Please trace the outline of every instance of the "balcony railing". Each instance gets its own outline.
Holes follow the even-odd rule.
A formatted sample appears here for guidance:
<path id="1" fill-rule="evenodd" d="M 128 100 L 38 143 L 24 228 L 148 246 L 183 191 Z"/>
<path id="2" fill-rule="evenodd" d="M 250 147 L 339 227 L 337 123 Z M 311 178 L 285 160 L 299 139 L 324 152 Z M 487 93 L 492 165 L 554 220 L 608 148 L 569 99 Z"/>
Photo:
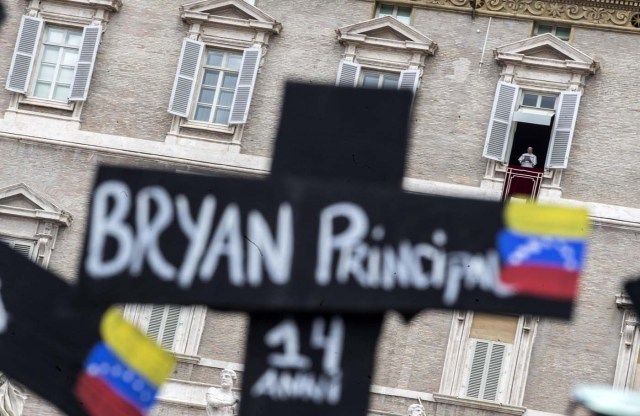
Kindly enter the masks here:
<path id="1" fill-rule="evenodd" d="M 544 172 L 543 169 L 519 167 L 514 167 L 510 166 L 507 167 L 502 195 L 502 200 L 507 201 L 512 197 L 523 197 L 527 199 L 536 200 L 538 196 Z"/>

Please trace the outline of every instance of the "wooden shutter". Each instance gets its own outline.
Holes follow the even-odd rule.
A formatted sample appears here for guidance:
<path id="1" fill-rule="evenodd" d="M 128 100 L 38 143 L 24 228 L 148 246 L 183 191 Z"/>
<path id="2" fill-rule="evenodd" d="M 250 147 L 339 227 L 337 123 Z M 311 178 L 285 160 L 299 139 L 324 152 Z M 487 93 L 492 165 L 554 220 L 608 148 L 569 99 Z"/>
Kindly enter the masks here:
<path id="1" fill-rule="evenodd" d="M 404 70 L 400 72 L 400 77 L 398 87 L 399 90 L 410 90 L 415 94 L 417 89 L 419 80 L 419 70 Z"/>
<path id="2" fill-rule="evenodd" d="M 1 237 L 0 241 L 6 244 L 11 248 L 17 252 L 23 255 L 32 261 L 33 251 L 36 243 L 32 242 L 18 241 L 7 238 Z"/>
<path id="3" fill-rule="evenodd" d="M 475 345 L 473 347 L 473 355 L 466 396 L 480 399 L 485 366 L 489 344 L 488 342 L 479 341 L 475 341 Z"/>
<path id="4" fill-rule="evenodd" d="M 86 100 L 97 53 L 98 47 L 100 42 L 102 27 L 98 25 L 93 25 L 84 27 L 77 66 L 74 73 L 69 100 L 76 101 L 82 101 Z"/>
<path id="5" fill-rule="evenodd" d="M 477 340 L 473 340 L 472 345 L 473 351 L 466 394 L 467 397 L 476 398 L 486 400 L 495 401 L 498 397 L 500 382 L 506 350 L 506 345 L 489 341 Z"/>
<path id="6" fill-rule="evenodd" d="M 341 60 L 340 64 L 337 77 L 336 85 L 340 87 L 356 87 L 358 82 L 361 67 L 359 64 L 342 61 Z"/>
<path id="7" fill-rule="evenodd" d="M 553 168 L 566 168 L 567 164 L 578 111 L 581 94 L 578 92 L 565 92 L 561 94 L 558 110 L 555 117 L 554 126 L 551 136 L 550 147 L 547 160 L 546 167 Z"/>
<path id="8" fill-rule="evenodd" d="M 497 86 L 490 120 L 483 153 L 484 157 L 502 162 L 506 162 L 506 151 L 509 141 L 513 115 L 518 93 L 519 86 L 500 81 Z"/>
<path id="9" fill-rule="evenodd" d="M 482 398 L 486 400 L 496 400 L 497 396 L 500 378 L 502 371 L 503 361 L 505 353 L 505 346 L 501 344 L 492 343 L 485 384 Z"/>
<path id="10" fill-rule="evenodd" d="M 179 305 L 153 305 L 146 335 L 167 350 L 172 350 L 178 326 L 180 316 L 181 308 Z"/>
<path id="11" fill-rule="evenodd" d="M 261 48 L 249 48 L 244 50 L 242 61 L 239 73 L 238 82 L 231 107 L 230 114 L 229 124 L 242 124 L 246 123 L 248 113 L 256 79 L 261 56 Z"/>
<path id="12" fill-rule="evenodd" d="M 183 41 L 179 62 L 175 78 L 168 111 L 172 114 L 184 117 L 188 117 L 196 82 L 196 78 L 200 65 L 204 43 L 186 38 Z"/>
<path id="13" fill-rule="evenodd" d="M 34 62 L 38 43 L 43 24 L 43 20 L 36 18 L 27 16 L 23 16 L 18 34 L 16 45 L 10 67 L 8 78 L 6 84 L 6 89 L 12 91 L 20 93 L 26 93 Z"/>

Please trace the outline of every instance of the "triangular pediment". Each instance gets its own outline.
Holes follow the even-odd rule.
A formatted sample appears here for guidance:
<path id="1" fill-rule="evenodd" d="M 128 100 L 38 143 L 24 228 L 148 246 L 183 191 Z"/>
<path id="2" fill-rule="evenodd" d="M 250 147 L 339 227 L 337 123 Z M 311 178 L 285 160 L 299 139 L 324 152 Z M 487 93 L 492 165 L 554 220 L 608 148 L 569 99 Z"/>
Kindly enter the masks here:
<path id="1" fill-rule="evenodd" d="M 376 40 L 387 43 L 383 46 L 391 46 L 395 43 L 402 44 L 411 44 L 425 49 L 432 53 L 436 51 L 437 45 L 432 40 L 412 27 L 405 24 L 390 16 L 385 16 L 364 21 L 337 29 L 336 32 L 341 41 L 359 40 L 376 42 Z"/>
<path id="2" fill-rule="evenodd" d="M 61 225 L 68 226 L 71 222 L 71 215 L 57 206 L 46 197 L 40 193 L 35 191 L 23 183 L 19 183 L 4 188 L 0 188 L 0 215 L 7 215 L 18 216 L 53 222 Z"/>
<path id="3" fill-rule="evenodd" d="M 199 13 L 224 18 L 242 20 L 253 20 L 268 23 L 276 23 L 275 19 L 258 8 L 242 0 L 202 0 L 195 2 L 186 4 L 180 7 L 183 13 Z"/>
<path id="4" fill-rule="evenodd" d="M 584 53 L 570 45 L 566 42 L 549 33 L 529 38 L 500 47 L 496 49 L 496 54 L 514 54 L 529 57 L 533 57 L 563 61 L 572 61 L 590 65 L 594 63 L 593 59 Z"/>
<path id="5" fill-rule="evenodd" d="M 0 188 L 0 206 L 6 206 L 10 207 L 34 210 L 40 210 L 55 213 L 60 213 L 64 211 L 57 206 L 41 194 L 35 191 L 23 183 L 19 183 L 5 188 Z"/>

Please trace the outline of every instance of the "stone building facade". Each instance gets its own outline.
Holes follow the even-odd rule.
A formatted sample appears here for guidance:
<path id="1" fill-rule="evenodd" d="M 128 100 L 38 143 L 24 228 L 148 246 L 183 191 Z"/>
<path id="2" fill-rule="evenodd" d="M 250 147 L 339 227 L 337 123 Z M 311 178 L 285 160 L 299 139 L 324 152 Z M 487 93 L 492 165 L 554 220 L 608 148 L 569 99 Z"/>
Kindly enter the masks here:
<path id="1" fill-rule="evenodd" d="M 539 199 L 589 208 L 593 225 L 588 258 L 573 322 L 562 322 L 530 316 L 496 316 L 454 311 L 429 311 L 406 324 L 393 312 L 387 316 L 378 350 L 370 404 L 371 415 L 404 415 L 409 405 L 421 401 L 428 415 L 509 414 L 535 416 L 563 414 L 573 383 L 601 383 L 640 389 L 640 329 L 626 297 L 620 293 L 623 280 L 640 272 L 640 212 L 638 126 L 640 85 L 634 79 L 639 71 L 640 3 L 636 0 L 605 1 L 461 0 L 252 0 L 152 0 L 7 0 L 8 18 L 0 32 L 0 82 L 8 87 L 0 92 L 0 237 L 40 264 L 72 281 L 76 276 L 88 212 L 88 196 L 98 164 L 123 165 L 203 174 L 267 176 L 285 81 L 412 89 L 415 95 L 405 188 L 409 192 L 499 200 L 507 162 L 530 144 L 545 167 Z M 178 367 L 161 393 L 155 415 L 203 415 L 205 393 L 226 367 L 241 375 L 247 318 L 197 307 L 145 306 L 127 305 L 125 314 L 178 356 Z M 30 393 L 24 415 L 55 415 L 57 411 Z"/>

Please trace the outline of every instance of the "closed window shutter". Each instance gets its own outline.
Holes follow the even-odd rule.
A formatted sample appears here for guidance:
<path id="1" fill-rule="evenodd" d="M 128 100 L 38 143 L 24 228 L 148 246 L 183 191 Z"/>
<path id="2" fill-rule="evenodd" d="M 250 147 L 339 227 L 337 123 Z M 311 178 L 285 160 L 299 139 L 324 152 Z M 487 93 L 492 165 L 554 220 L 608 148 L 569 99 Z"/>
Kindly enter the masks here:
<path id="1" fill-rule="evenodd" d="M 256 81 L 257 73 L 261 56 L 261 49 L 257 48 L 249 48 L 244 50 L 241 66 L 239 73 L 238 82 L 230 112 L 229 124 L 242 124 L 246 123 L 247 118 L 254 87 Z"/>
<path id="2" fill-rule="evenodd" d="M 187 118 L 190 110 L 192 98 L 195 89 L 196 77 L 199 69 L 204 43 L 185 38 L 182 47 L 174 84 L 170 100 L 169 113 Z"/>
<path id="3" fill-rule="evenodd" d="M 500 81 L 497 87 L 483 153 L 484 157 L 502 162 L 506 162 L 506 151 L 510 135 L 513 114 L 518 94 L 519 87 L 515 85 Z"/>
<path id="4" fill-rule="evenodd" d="M 76 101 L 82 101 L 86 100 L 97 53 L 98 47 L 100 42 L 102 27 L 97 25 L 85 26 L 83 32 L 78 61 L 74 74 L 69 100 Z"/>
<path id="5" fill-rule="evenodd" d="M 466 396 L 468 397 L 492 401 L 497 401 L 504 360 L 506 349 L 506 345 L 488 341 L 474 340 L 472 344 L 473 353 L 467 386 Z"/>
<path id="6" fill-rule="evenodd" d="M 358 64 L 342 61 L 341 60 L 340 64 L 337 77 L 336 85 L 340 87 L 356 87 L 359 77 L 361 66 Z"/>
<path id="7" fill-rule="evenodd" d="M 20 93 L 26 93 L 37 49 L 37 45 L 43 25 L 43 20 L 36 18 L 27 16 L 23 16 L 18 34 L 18 37 L 12 60 L 6 85 L 6 89 L 12 91 Z"/>
<path id="8" fill-rule="evenodd" d="M 400 90 L 410 90 L 415 94 L 418 86 L 419 78 L 419 70 L 405 70 L 400 72 L 400 76 L 398 88 Z"/>
<path id="9" fill-rule="evenodd" d="M 483 399 L 492 401 L 496 400 L 502 368 L 504 355 L 505 355 L 505 347 L 504 345 L 492 343 L 485 385 L 483 393 Z"/>
<path id="10" fill-rule="evenodd" d="M 177 305 L 153 305 L 146 335 L 167 350 L 172 350 L 179 322 L 181 307 Z"/>
<path id="11" fill-rule="evenodd" d="M 578 92 L 563 92 L 560 97 L 559 108 L 555 117 L 554 127 L 551 137 L 550 150 L 546 167 L 553 168 L 567 168 L 568 159 L 578 111 L 581 94 Z"/>
<path id="12" fill-rule="evenodd" d="M 475 341 L 475 346 L 472 361 L 468 385 L 467 388 L 467 397 L 479 398 L 481 393 L 483 378 L 489 343 L 480 341 Z"/>

